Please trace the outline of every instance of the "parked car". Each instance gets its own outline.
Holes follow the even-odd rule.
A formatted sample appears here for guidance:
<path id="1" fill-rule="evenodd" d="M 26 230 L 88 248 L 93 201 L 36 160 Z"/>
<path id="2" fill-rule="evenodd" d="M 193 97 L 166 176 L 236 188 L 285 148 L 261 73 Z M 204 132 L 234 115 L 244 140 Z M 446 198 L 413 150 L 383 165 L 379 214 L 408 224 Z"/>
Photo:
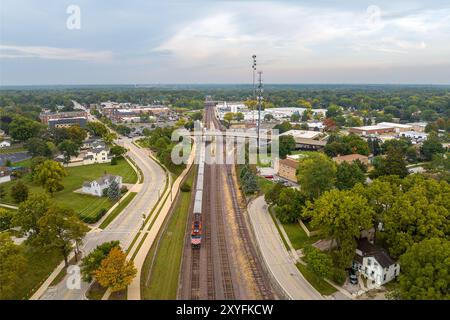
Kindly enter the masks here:
<path id="1" fill-rule="evenodd" d="M 358 278 L 356 274 L 355 270 L 351 269 L 349 272 L 349 277 L 350 283 L 354 285 L 358 284 Z"/>

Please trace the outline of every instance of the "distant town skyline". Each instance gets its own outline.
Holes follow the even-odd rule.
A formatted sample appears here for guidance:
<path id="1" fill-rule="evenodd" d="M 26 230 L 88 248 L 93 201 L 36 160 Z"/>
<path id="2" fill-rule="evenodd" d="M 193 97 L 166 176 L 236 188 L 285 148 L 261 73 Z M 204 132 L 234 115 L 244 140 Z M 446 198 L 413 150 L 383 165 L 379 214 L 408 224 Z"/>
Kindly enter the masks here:
<path id="1" fill-rule="evenodd" d="M 251 82 L 251 54 L 257 54 L 258 68 L 263 70 L 265 83 L 356 84 L 450 84 L 450 5 L 437 1 L 347 1 L 343 3 L 335 1 L 210 1 L 201 0 L 171 1 L 57 1 L 3 0 L 0 16 L 0 85 L 155 84 L 219 84 Z M 75 21 L 78 13 L 72 7 L 79 8 L 79 21 Z"/>

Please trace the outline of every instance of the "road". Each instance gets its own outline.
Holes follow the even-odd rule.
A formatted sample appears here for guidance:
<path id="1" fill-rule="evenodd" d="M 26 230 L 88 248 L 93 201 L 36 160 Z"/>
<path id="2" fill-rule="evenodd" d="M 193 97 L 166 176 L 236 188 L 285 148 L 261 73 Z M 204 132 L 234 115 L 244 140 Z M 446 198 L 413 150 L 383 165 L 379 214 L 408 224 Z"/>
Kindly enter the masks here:
<path id="1" fill-rule="evenodd" d="M 9 160 L 13 163 L 25 160 L 31 158 L 27 151 L 22 151 L 18 152 L 5 154 L 0 154 L 0 165 L 4 165 L 5 164 L 7 160 Z"/>
<path id="2" fill-rule="evenodd" d="M 257 241 L 264 259 L 273 276 L 288 296 L 294 300 L 320 300 L 325 298 L 307 282 L 297 268 L 293 260 L 286 249 L 284 245 L 277 229 L 273 221 L 268 212 L 268 207 L 262 195 L 251 202 L 248 207 L 249 216 L 254 229 Z"/>
<path id="3" fill-rule="evenodd" d="M 123 249 L 127 248 L 142 225 L 142 215 L 149 213 L 152 207 L 156 204 L 159 194 L 163 192 L 166 176 L 161 167 L 149 157 L 145 150 L 137 147 L 131 143 L 131 139 L 125 138 L 121 138 L 118 143 L 129 149 L 128 155 L 141 169 L 144 177 L 144 181 L 139 187 L 140 190 L 130 204 L 123 210 L 121 214 L 117 217 L 103 230 L 97 228 L 90 231 L 86 236 L 82 250 L 84 256 L 98 245 L 113 240 L 119 240 Z M 66 278 L 56 286 L 48 289 L 39 299 L 74 300 L 78 300 L 85 299 L 85 295 L 89 287 L 88 283 L 83 282 L 80 289 L 68 289 L 66 285 Z"/>

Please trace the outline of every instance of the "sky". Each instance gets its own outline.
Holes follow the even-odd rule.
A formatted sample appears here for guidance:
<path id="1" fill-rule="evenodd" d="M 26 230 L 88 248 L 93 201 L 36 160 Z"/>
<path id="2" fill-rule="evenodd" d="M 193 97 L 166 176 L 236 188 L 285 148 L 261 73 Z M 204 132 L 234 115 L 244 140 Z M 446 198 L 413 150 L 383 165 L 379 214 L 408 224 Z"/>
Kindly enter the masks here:
<path id="1" fill-rule="evenodd" d="M 147 0 L 38 0 L 0 0 L 0 85 L 105 84 L 117 84 L 252 83 L 252 54 L 257 56 L 257 69 L 262 71 L 265 83 L 367 83 L 450 84 L 450 1 L 421 1 L 386 0 L 374 1 L 308 1 L 170 0 L 161 1 Z"/>

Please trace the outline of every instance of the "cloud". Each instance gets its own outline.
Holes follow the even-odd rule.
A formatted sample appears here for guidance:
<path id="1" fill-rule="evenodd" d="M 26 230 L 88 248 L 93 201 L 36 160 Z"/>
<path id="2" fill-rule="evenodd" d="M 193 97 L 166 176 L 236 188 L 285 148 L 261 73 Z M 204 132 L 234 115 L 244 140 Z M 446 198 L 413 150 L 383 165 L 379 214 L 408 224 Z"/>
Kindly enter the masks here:
<path id="1" fill-rule="evenodd" d="M 112 53 L 109 51 L 90 51 L 82 49 L 72 48 L 62 48 L 42 46 L 29 46 L 7 45 L 0 44 L 0 58 L 8 59 L 21 58 L 34 58 L 56 60 L 69 60 L 82 61 L 101 62 L 112 61 Z"/>
<path id="2" fill-rule="evenodd" d="M 213 61 L 221 65 L 234 64 L 240 59 L 246 61 L 246 57 L 256 53 L 263 64 L 267 63 L 267 67 L 276 67 L 297 66 L 310 64 L 341 65 L 352 63 L 354 58 L 361 59 L 364 55 L 366 64 L 372 65 L 382 57 L 387 61 L 395 61 L 401 64 L 406 60 L 398 55 L 408 55 L 408 63 L 420 62 L 425 54 L 440 61 L 444 60 L 445 54 L 450 52 L 449 42 L 450 20 L 450 10 L 440 9 L 399 13 L 386 10 L 382 7 L 372 5 L 362 10 L 327 7 L 318 7 L 281 3 L 272 3 L 262 2 L 256 6 L 246 3 L 223 3 L 206 17 L 188 22 L 152 51 L 168 53 L 167 57 L 177 64 L 185 66 L 200 66 Z"/>

